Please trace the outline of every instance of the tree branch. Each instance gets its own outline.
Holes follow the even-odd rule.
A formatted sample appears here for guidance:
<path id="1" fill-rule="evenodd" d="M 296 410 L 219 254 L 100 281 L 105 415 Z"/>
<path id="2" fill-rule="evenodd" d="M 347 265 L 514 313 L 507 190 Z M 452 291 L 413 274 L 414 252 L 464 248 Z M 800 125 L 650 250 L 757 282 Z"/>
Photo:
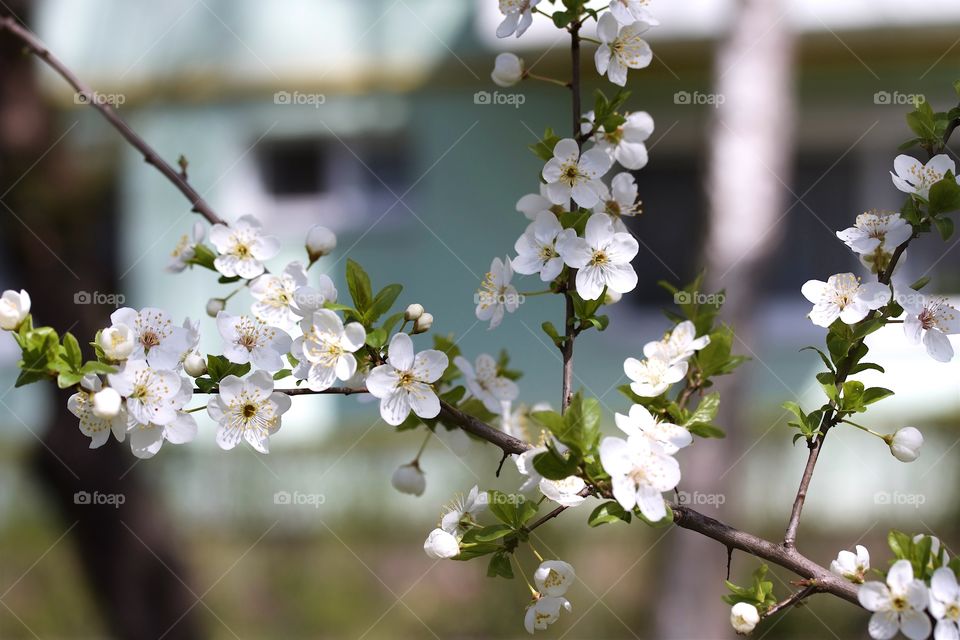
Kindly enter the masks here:
<path id="1" fill-rule="evenodd" d="M 792 594 L 767 610 L 763 613 L 763 617 L 766 618 L 790 607 L 796 605 L 809 596 L 819 591 L 817 584 L 807 584 L 804 588 Z"/>
<path id="2" fill-rule="evenodd" d="M 147 163 L 152 165 L 172 183 L 190 201 L 193 211 L 203 216 L 212 224 L 223 223 L 223 221 L 203 198 L 188 182 L 185 176 L 176 170 L 168 163 L 121 119 L 112 106 L 98 99 L 96 93 L 84 83 L 54 55 L 50 52 L 42 42 L 28 30 L 18 24 L 12 16 L 0 17 L 0 31 L 6 31 L 24 44 L 25 48 L 49 66 L 67 82 L 88 104 L 101 113 L 108 122 L 122 135 L 124 139 L 140 152 Z"/>

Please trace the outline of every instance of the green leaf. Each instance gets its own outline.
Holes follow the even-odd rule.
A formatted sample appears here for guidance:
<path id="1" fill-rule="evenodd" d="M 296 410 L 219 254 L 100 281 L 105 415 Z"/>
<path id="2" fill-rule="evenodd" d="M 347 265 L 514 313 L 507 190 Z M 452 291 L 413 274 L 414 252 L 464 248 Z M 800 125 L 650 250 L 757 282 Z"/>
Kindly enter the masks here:
<path id="1" fill-rule="evenodd" d="M 931 186 L 929 193 L 928 200 L 929 204 L 928 211 L 931 217 L 950 212 L 960 209 L 960 185 L 957 184 L 955 177 L 952 172 L 947 172 L 946 176 Z"/>
<path id="2" fill-rule="evenodd" d="M 382 327 L 368 331 L 364 342 L 375 349 L 380 349 L 387 343 L 387 333 Z"/>
<path id="3" fill-rule="evenodd" d="M 224 378 L 229 375 L 233 375 L 237 377 L 242 377 L 250 371 L 251 367 L 249 363 L 243 365 L 232 363 L 223 356 L 211 354 L 207 356 L 207 363 L 208 375 L 214 382 L 218 383 Z"/>
<path id="4" fill-rule="evenodd" d="M 590 527 L 596 527 L 604 524 L 616 522 L 622 522 L 629 523 L 631 520 L 631 513 L 623 509 L 617 501 L 609 501 L 602 504 L 595 508 L 589 516 L 588 523 Z"/>
<path id="5" fill-rule="evenodd" d="M 282 369 L 273 374 L 273 380 L 279 380 L 283 379 L 292 375 L 292 371 L 289 369 Z"/>
<path id="6" fill-rule="evenodd" d="M 941 217 L 936 217 L 931 219 L 936 227 L 939 234 L 944 241 L 949 240 L 952 236 L 954 232 L 954 223 L 951 218 Z"/>
<path id="7" fill-rule="evenodd" d="M 503 550 L 494 553 L 490 560 L 487 572 L 487 576 L 492 578 L 498 576 L 513 580 L 514 575 L 511 564 L 511 553 Z"/>
<path id="8" fill-rule="evenodd" d="M 686 427 L 693 435 L 704 438 L 725 438 L 725 432 L 719 427 L 715 425 L 703 422 L 697 422 Z"/>
<path id="9" fill-rule="evenodd" d="M 98 361 L 88 361 L 81 367 L 80 372 L 82 374 L 106 374 L 115 373 L 119 370 L 115 367 Z"/>
<path id="10" fill-rule="evenodd" d="M 931 278 L 930 276 L 924 276 L 919 279 L 909 286 L 914 290 L 919 291 L 922 289 L 930 282 Z"/>
<path id="11" fill-rule="evenodd" d="M 64 353 L 61 357 L 70 367 L 74 371 L 79 371 L 83 362 L 82 352 L 78 341 L 70 332 L 64 334 L 62 342 L 63 343 Z"/>
<path id="12" fill-rule="evenodd" d="M 361 314 L 365 314 L 372 304 L 372 289 L 370 279 L 368 275 L 361 265 L 348 257 L 346 269 L 346 276 L 349 292 L 356 308 Z"/>
<path id="13" fill-rule="evenodd" d="M 878 387 L 872 387 L 865 390 L 862 395 L 862 405 L 868 405 L 883 399 L 895 393 L 889 389 Z"/>
<path id="14" fill-rule="evenodd" d="M 402 284 L 390 284 L 379 291 L 374 298 L 369 308 L 364 315 L 364 324 L 369 326 L 376 322 L 379 318 L 390 310 L 403 290 Z"/>
<path id="15" fill-rule="evenodd" d="M 716 391 L 703 397 L 700 401 L 696 409 L 690 416 L 683 426 L 688 427 L 697 423 L 711 423 L 717 415 L 720 402 L 720 394 Z"/>
<path id="16" fill-rule="evenodd" d="M 567 457 L 562 456 L 552 448 L 547 451 L 536 456 L 533 461 L 534 467 L 543 477 L 552 480 L 561 480 L 575 474 L 578 468 L 580 460 L 572 451 Z"/>
<path id="17" fill-rule="evenodd" d="M 488 542 L 498 540 L 514 532 L 514 530 L 509 524 L 496 524 L 477 529 L 474 533 L 473 539 L 480 542 Z"/>
<path id="18" fill-rule="evenodd" d="M 547 128 L 543 138 L 536 143 L 528 147 L 534 154 L 545 161 L 548 161 L 553 158 L 553 149 L 557 143 L 561 138 L 555 134 L 551 128 Z"/>
<path id="19" fill-rule="evenodd" d="M 558 348 L 563 346 L 564 339 L 559 334 L 552 322 L 546 321 L 541 324 L 543 330 L 551 339 Z"/>
<path id="20" fill-rule="evenodd" d="M 821 350 L 812 346 L 808 346 L 801 349 L 799 351 L 811 350 L 815 351 L 820 357 L 822 361 L 829 371 L 835 373 L 836 371 L 834 366 L 827 355 Z"/>

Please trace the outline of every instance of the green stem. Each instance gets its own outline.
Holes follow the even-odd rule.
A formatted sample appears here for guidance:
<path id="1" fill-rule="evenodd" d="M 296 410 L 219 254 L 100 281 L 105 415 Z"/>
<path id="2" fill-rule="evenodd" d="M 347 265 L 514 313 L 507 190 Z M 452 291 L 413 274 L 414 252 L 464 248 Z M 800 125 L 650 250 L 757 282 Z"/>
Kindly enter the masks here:
<path id="1" fill-rule="evenodd" d="M 870 434 L 880 438 L 886 441 L 888 440 L 889 436 L 874 431 L 862 425 L 856 423 L 847 419 L 843 419 L 841 422 L 848 424 L 864 431 Z"/>
<path id="2" fill-rule="evenodd" d="M 566 88 L 569 88 L 570 84 L 561 80 L 540 75 L 532 73 L 528 71 L 529 72 L 525 72 L 524 77 L 530 79 L 537 80 L 553 84 Z"/>
<path id="3" fill-rule="evenodd" d="M 520 295 L 527 297 L 531 297 L 555 293 L 552 289 L 548 289 L 546 290 L 535 291 L 527 292 L 520 292 Z"/>
<path id="4" fill-rule="evenodd" d="M 426 436 L 423 441 L 414 459 L 411 464 L 417 465 L 421 456 L 424 452 L 426 446 L 429 441 L 434 434 L 434 432 L 428 428 Z"/>

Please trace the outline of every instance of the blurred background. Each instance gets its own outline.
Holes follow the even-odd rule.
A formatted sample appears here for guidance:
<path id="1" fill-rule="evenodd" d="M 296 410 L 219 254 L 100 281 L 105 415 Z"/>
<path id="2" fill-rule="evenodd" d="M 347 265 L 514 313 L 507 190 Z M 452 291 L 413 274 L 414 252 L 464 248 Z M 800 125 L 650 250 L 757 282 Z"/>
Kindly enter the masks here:
<path id="1" fill-rule="evenodd" d="M 568 38 L 540 16 L 523 39 L 495 39 L 500 14 L 495 0 L 292 0 L 272 4 L 250 0 L 0 0 L 0 12 L 22 21 L 171 163 L 185 155 L 191 183 L 228 219 L 253 213 L 286 243 L 272 269 L 298 258 L 305 230 L 319 222 L 338 232 L 340 248 L 321 265 L 345 292 L 342 274 L 346 255 L 365 265 L 377 286 L 402 281 L 401 305 L 419 301 L 436 316 L 433 332 L 454 334 L 466 356 L 510 350 L 525 402 L 559 401 L 560 360 L 538 325 L 563 318 L 560 301 L 533 297 L 493 333 L 475 321 L 473 295 L 493 256 L 510 254 L 527 221 L 513 209 L 518 197 L 536 191 L 541 161 L 525 150 L 549 126 L 565 133 L 570 119 L 567 91 L 534 81 L 501 90 L 488 79 L 496 52 L 514 51 L 539 75 L 568 78 Z M 917 93 L 943 111 L 957 103 L 951 84 L 960 76 L 960 6 L 949 0 L 907 4 L 890 0 L 651 0 L 662 26 L 649 33 L 656 61 L 629 77 L 629 108 L 648 110 L 656 121 L 648 167 L 636 173 L 645 213 L 630 224 L 641 243 L 638 289 L 612 308 L 610 330 L 583 335 L 576 347 L 577 384 L 604 402 L 607 423 L 629 406 L 614 388 L 625 381 L 620 364 L 668 326 L 660 310 L 673 302 L 656 282 L 685 283 L 706 267 L 711 290 L 725 289 L 738 352 L 753 358 L 724 387 L 726 440 L 700 441 L 680 454 L 686 497 L 705 513 L 775 540 L 781 538 L 807 451 L 792 446 L 782 401 L 821 402 L 811 383 L 820 361 L 800 347 L 823 342 L 799 290 L 805 280 L 863 268 L 834 235 L 866 209 L 901 207 L 888 175 L 898 145 L 911 136 L 903 119 Z M 373 406 L 354 399 L 301 398 L 264 457 L 245 447 L 221 453 L 205 415 L 198 440 L 138 463 L 124 443 L 90 451 L 60 393 L 47 384 L 13 390 L 18 353 L 13 340 L 0 337 L 0 638 L 521 638 L 526 589 L 520 580 L 487 579 L 483 563 L 432 562 L 419 549 L 446 500 L 471 486 L 515 488 L 520 480 L 510 464 L 496 481 L 497 452 L 476 441 L 462 458 L 434 440 L 423 457 L 429 487 L 420 499 L 398 494 L 389 487 L 392 471 L 415 456 L 422 432 L 392 434 Z M 207 272 L 164 273 L 171 249 L 197 219 L 182 196 L 45 68 L 0 34 L 0 288 L 28 289 L 38 321 L 84 337 L 107 325 L 115 304 L 161 306 L 177 317 L 202 315 L 207 298 L 225 293 Z M 919 462 L 898 464 L 879 441 L 854 430 L 833 431 L 816 470 L 798 548 L 823 565 L 855 543 L 868 546 L 878 567 L 887 563 L 886 531 L 937 532 L 950 548 L 957 532 L 958 364 L 936 364 L 892 329 L 872 338 L 885 385 L 898 392 L 863 419 L 878 431 L 916 424 L 928 438 Z M 585 505 L 538 531 L 539 547 L 577 567 L 572 611 L 546 633 L 557 638 L 729 638 L 725 548 L 684 530 L 611 525 L 588 531 Z M 759 638 L 866 638 L 866 613 L 825 595 L 762 626 Z M 913 244 L 898 277 L 908 283 L 930 272 L 932 290 L 949 295 L 960 291 L 960 251 L 934 237 Z M 737 552 L 730 577 L 743 583 L 759 563 Z M 583 53 L 586 104 L 598 83 L 588 43 Z M 123 504 L 83 505 L 76 492 L 123 496 Z M 214 322 L 203 316 L 204 349 L 220 350 Z M 790 575 L 775 570 L 776 594 L 788 595 Z M 303 496 L 299 504 L 276 504 L 276 492 Z M 526 277 L 518 288 L 537 289 L 540 281 Z"/>

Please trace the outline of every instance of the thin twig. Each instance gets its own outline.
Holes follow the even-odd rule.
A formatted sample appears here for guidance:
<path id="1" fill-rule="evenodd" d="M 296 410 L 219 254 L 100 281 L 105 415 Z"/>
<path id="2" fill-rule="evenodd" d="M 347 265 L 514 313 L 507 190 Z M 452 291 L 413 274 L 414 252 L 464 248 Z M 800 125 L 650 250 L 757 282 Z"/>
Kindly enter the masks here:
<path id="1" fill-rule="evenodd" d="M 807 585 L 802 589 L 793 593 L 789 596 L 766 610 L 763 614 L 764 618 L 772 616 L 777 613 L 788 608 L 796 605 L 811 595 L 819 591 L 818 586 L 812 583 Z"/>

